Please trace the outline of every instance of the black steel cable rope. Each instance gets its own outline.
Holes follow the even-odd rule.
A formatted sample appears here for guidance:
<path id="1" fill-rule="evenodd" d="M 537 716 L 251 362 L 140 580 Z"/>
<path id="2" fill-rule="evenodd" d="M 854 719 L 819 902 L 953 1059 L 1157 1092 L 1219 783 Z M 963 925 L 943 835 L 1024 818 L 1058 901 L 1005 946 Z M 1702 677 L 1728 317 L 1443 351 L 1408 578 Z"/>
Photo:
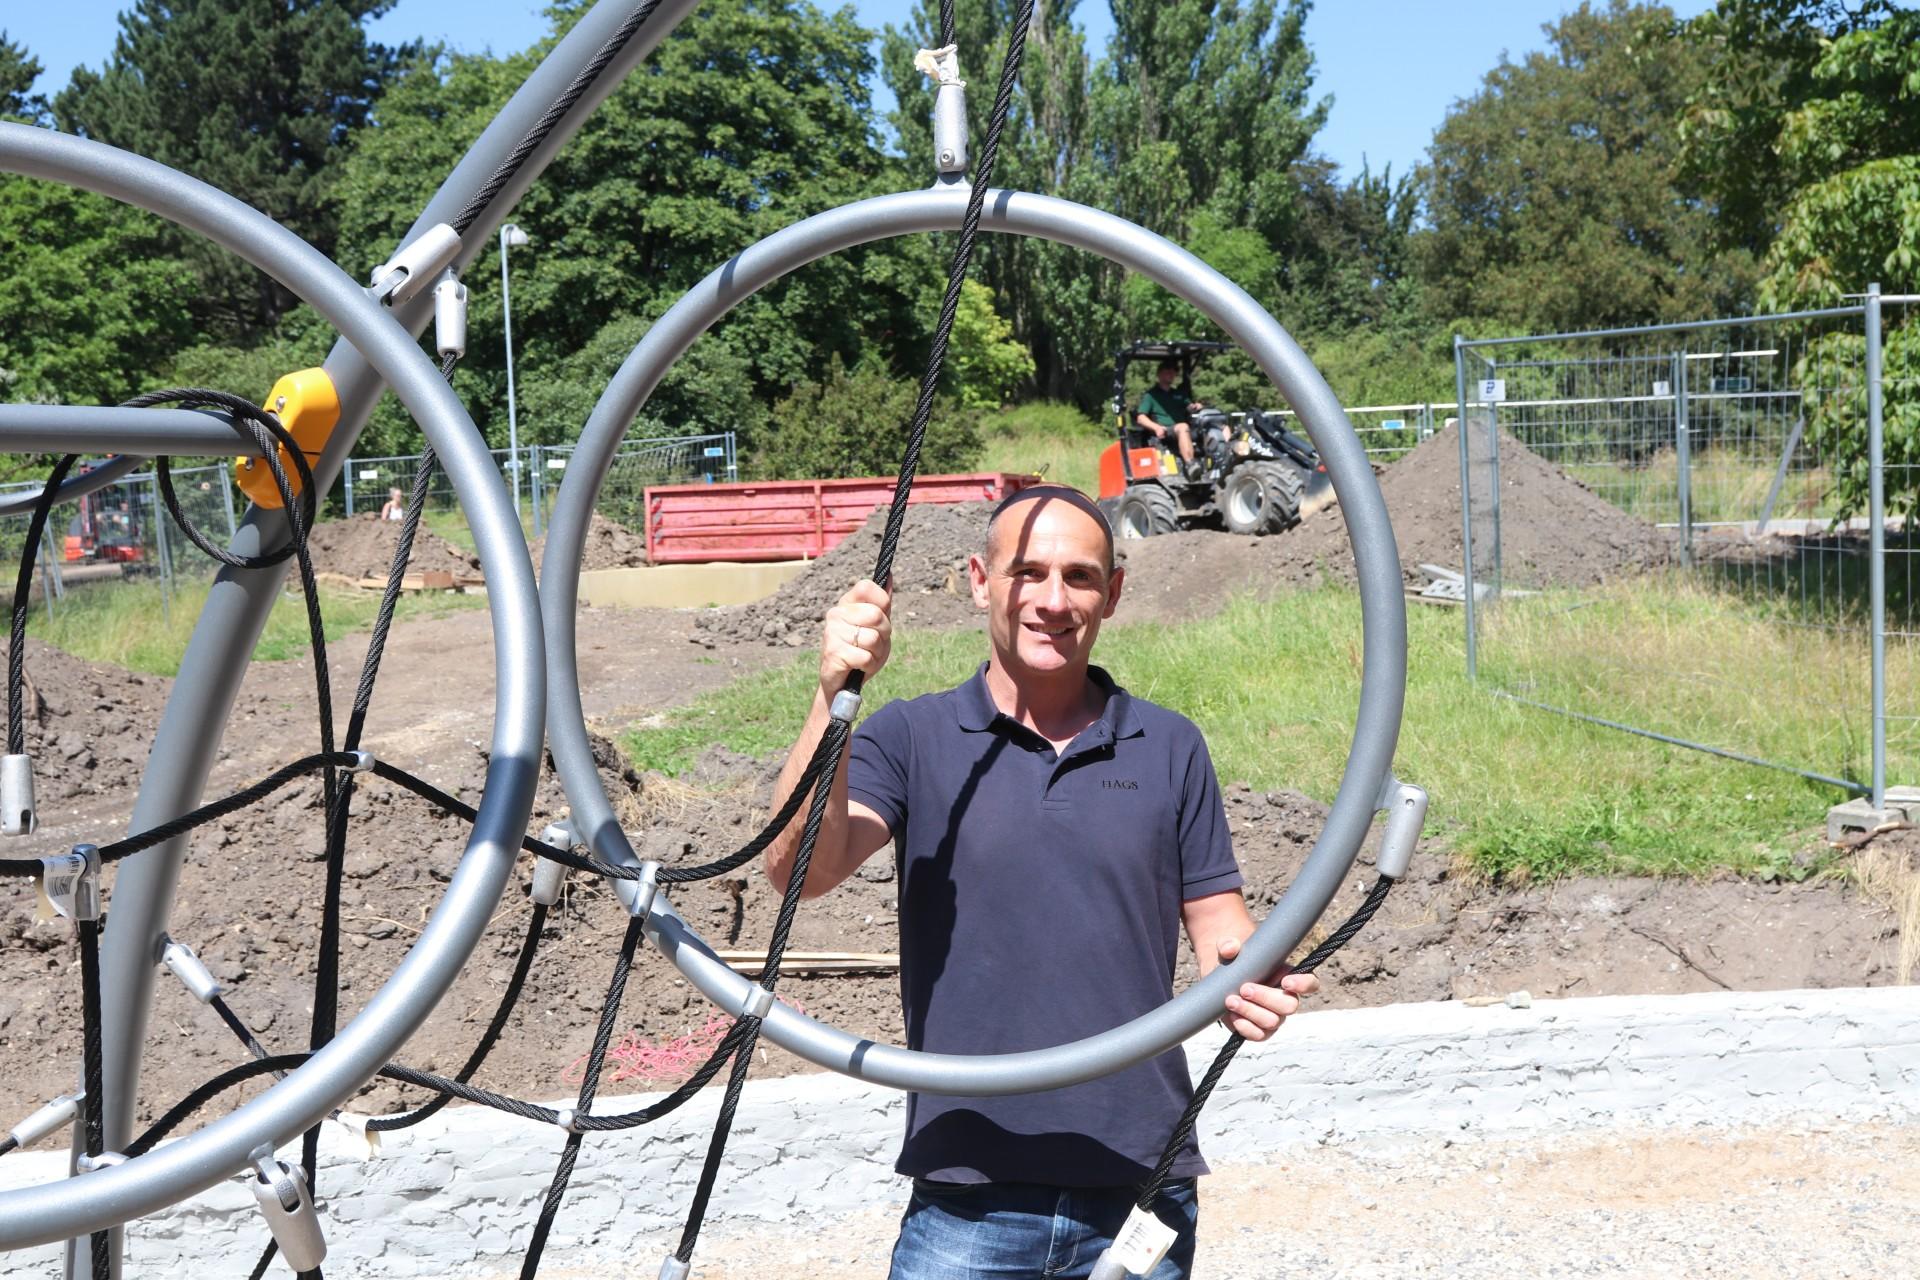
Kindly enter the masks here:
<path id="1" fill-rule="evenodd" d="M 629 15 L 574 77 L 476 193 L 466 203 L 452 221 L 453 229 L 463 235 L 478 217 L 500 194 L 525 162 L 647 21 L 658 6 L 659 0 L 644 0 Z"/>
<path id="2" fill-rule="evenodd" d="M 48 486 L 39 496 L 34 505 L 13 596 L 8 664 L 7 754 L 18 755 L 25 754 L 24 712 L 23 707 L 25 637 L 33 569 L 57 491 L 79 455 L 69 454 L 60 458 L 49 475 Z"/>
<path id="3" fill-rule="evenodd" d="M 103 1061 L 99 945 L 100 920 L 83 918 L 75 921 L 80 955 L 83 1016 L 83 1097 L 81 1104 L 84 1152 L 88 1157 L 97 1159 L 104 1153 L 103 1084 Z M 90 1235 L 91 1268 L 93 1280 L 111 1280 L 110 1232 L 103 1230 Z"/>
<path id="4" fill-rule="evenodd" d="M 1150 1211 L 1153 1203 L 1164 1187 L 1173 1166 L 1197 1124 L 1197 1120 L 1227 1068 L 1246 1041 L 1234 1033 L 1220 1049 L 1179 1119 L 1153 1171 L 1141 1187 L 1135 1202 L 1140 1209 Z M 1313 949 L 1291 973 L 1311 973 L 1361 931 L 1379 909 L 1395 881 L 1384 875 L 1377 879 L 1360 907 L 1326 939 Z"/>
<path id="5" fill-rule="evenodd" d="M 646 918 L 644 914 L 630 916 L 610 982 L 600 1021 L 588 1055 L 574 1112 L 579 1115 L 589 1112 L 596 1094 L 603 1065 L 618 1019 L 634 954 L 642 938 Z M 531 1280 L 536 1274 L 554 1221 L 561 1206 L 577 1160 L 584 1134 L 571 1125 L 522 1264 L 521 1280 Z"/>
<path id="6" fill-rule="evenodd" d="M 466 1084 L 484 1063 L 510 1020 L 528 978 L 548 914 L 548 907 L 540 903 L 533 903 L 528 926 L 506 989 L 487 1027 L 466 1061 L 453 1078 L 456 1083 Z M 415 1126 L 443 1109 L 453 1096 L 442 1092 L 412 1111 L 397 1115 L 376 1117 L 368 1121 L 367 1127 L 370 1132 L 394 1132 Z"/>

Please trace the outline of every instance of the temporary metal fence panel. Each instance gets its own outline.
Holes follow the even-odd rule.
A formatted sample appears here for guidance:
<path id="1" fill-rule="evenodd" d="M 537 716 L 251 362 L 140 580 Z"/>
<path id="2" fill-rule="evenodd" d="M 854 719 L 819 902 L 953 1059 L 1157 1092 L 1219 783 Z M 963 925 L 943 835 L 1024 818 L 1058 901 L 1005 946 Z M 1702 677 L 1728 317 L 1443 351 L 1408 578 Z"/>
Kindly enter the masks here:
<path id="1" fill-rule="evenodd" d="M 612 461 L 595 503 L 596 512 L 639 533 L 646 525 L 645 491 L 650 485 L 693 482 L 717 483 L 737 480 L 736 439 L 732 431 L 694 436 L 628 438 Z M 539 446 L 530 464 L 533 527 L 537 533 L 545 528 L 546 512 L 573 455 L 573 446 Z"/>
<path id="2" fill-rule="evenodd" d="M 70 590 L 108 583 L 151 582 L 160 588 L 164 613 L 169 617 L 176 580 L 206 580 L 220 567 L 190 542 L 166 514 L 154 471 L 133 473 L 79 501 L 57 504 L 50 513 L 38 552 L 35 591 L 45 613 L 54 614 Z M 214 542 L 223 546 L 233 536 L 237 509 L 229 465 L 175 466 L 170 474 L 182 511 Z M 0 518 L 0 564 L 19 565 L 32 518 L 25 514 Z M 0 486 L 7 493 L 35 492 L 42 487 L 35 482 Z"/>
<path id="3" fill-rule="evenodd" d="M 1457 342 L 1456 371 L 1468 580 L 1466 615 L 1468 673 L 1495 692 L 1552 710 L 1879 795 L 1890 767 L 1899 778 L 1920 778 L 1920 703 L 1913 695 L 1913 563 L 1907 525 L 1920 475 L 1908 464 L 1885 468 L 1869 423 L 1920 418 L 1920 390 L 1909 362 L 1875 385 L 1880 349 L 1876 298 L 1865 305 L 1789 315 L 1599 332 Z M 1591 570 L 1535 565 L 1528 554 L 1537 522 L 1557 520 L 1552 496 L 1524 491 L 1538 477 L 1525 449 L 1618 510 L 1594 551 L 1640 570 L 1600 582 Z M 1875 679 L 1877 636 L 1886 638 L 1898 679 Z M 1868 494 L 1877 476 L 1892 495 L 1886 520 Z M 1884 601 L 1873 583 L 1891 565 Z"/>
<path id="4" fill-rule="evenodd" d="M 1367 405 L 1346 407 L 1344 411 L 1370 457 L 1380 462 L 1390 462 L 1410 451 L 1437 431 L 1454 412 L 1455 406 L 1449 403 L 1432 402 L 1391 405 Z M 1299 430 L 1294 424 L 1295 415 L 1290 409 L 1262 411 L 1280 418 L 1292 429 Z"/>

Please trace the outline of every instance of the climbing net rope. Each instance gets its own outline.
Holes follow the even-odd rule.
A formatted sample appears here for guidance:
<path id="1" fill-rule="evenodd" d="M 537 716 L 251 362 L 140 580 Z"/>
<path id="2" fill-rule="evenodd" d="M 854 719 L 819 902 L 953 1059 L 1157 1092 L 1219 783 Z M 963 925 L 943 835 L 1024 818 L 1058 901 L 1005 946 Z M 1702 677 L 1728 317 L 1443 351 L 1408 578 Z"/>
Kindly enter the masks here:
<path id="1" fill-rule="evenodd" d="M 0 1142 L 1 1156 L 77 1120 L 84 1172 L 143 1157 L 207 1106 L 248 1081 L 298 1071 L 336 1036 L 338 1012 L 342 885 L 356 779 L 371 773 L 445 813 L 473 823 L 480 813 L 429 782 L 360 748 L 383 656 L 436 463 L 430 448 L 415 477 L 344 733 L 335 739 L 323 619 L 307 541 L 315 511 L 316 480 L 305 455 L 274 414 L 221 391 L 185 387 L 138 396 L 129 406 L 179 405 L 214 410 L 265 460 L 288 524 L 288 545 L 267 555 L 234 555 L 191 525 L 174 494 L 165 458 L 157 471 L 168 512 L 197 547 L 237 570 L 294 560 L 305 600 L 319 710 L 318 749 L 238 791 L 106 845 L 84 845 L 59 858 L 0 860 L 0 876 L 37 877 L 55 910 L 74 919 L 81 983 L 83 1062 L 81 1091 L 41 1109 Z M 416 1108 L 364 1122 L 370 1132 L 393 1132 L 417 1125 L 456 1098 L 564 1130 L 566 1139 L 527 1244 L 521 1276 L 536 1275 L 586 1135 L 642 1127 L 670 1114 L 728 1069 L 723 1099 L 678 1243 L 663 1263 L 662 1276 L 688 1275 L 756 1046 L 771 1008 L 810 863 L 858 707 L 861 682 L 857 672 L 836 704 L 829 726 L 785 802 L 753 838 L 724 855 L 690 867 L 636 864 L 525 835 L 519 846 L 537 859 L 532 910 L 507 988 L 469 1056 L 451 1078 L 388 1062 L 376 1074 L 432 1095 Z M 110 864 L 181 838 L 316 773 L 321 777 L 325 844 L 322 916 L 307 1050 L 275 1053 L 247 1026 L 188 947 L 173 943 L 164 959 L 244 1046 L 249 1059 L 194 1088 L 119 1152 L 106 1150 L 102 1114 L 101 993 L 102 871 Z M 769 936 L 765 962 L 728 1033 L 680 1087 L 644 1108 L 616 1115 L 592 1112 L 634 960 L 661 887 L 722 876 L 752 862 L 797 820 L 802 824 L 794 865 Z M 470 1082 L 498 1043 L 524 990 L 565 871 L 579 871 L 625 885 L 635 893 L 573 1107 L 555 1108 L 478 1087 Z M 886 582 L 901 537 L 911 490 L 1016 85 L 1034 5 L 1026 0 L 1015 14 L 985 135 L 959 226 L 944 293 L 872 578 Z M 252 1273 L 260 1277 L 280 1250 L 297 1273 L 318 1278 L 325 1247 L 314 1212 L 319 1128 L 305 1129 L 297 1170 L 265 1152 L 253 1161 L 255 1189 L 274 1236 Z M 451 222 L 463 232 L 513 185 L 521 167 L 660 7 L 651 0 L 636 5 Z M 68 454 L 55 465 L 35 509 L 13 601 L 8 677 L 8 753 L 24 753 L 25 622 L 34 548 L 78 458 Z M 1241 1042 L 1231 1037 L 1197 1089 L 1137 1201 L 1146 1212 Z M 1359 910 L 1295 968 L 1314 969 L 1363 927 L 1384 900 L 1394 875 L 1383 873 Z M 90 1236 L 89 1258 L 95 1280 L 110 1280 L 113 1262 L 109 1232 Z M 954 43 L 951 3 L 941 5 L 942 43 Z M 439 373 L 449 379 L 459 353 L 445 350 Z"/>

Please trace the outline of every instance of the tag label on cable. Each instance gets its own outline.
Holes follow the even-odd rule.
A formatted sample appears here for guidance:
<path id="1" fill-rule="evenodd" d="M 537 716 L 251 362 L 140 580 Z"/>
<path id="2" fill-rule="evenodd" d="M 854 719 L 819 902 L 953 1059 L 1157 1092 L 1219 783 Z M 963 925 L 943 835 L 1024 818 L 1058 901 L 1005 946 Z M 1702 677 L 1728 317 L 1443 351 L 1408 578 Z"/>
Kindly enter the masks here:
<path id="1" fill-rule="evenodd" d="M 69 853 L 56 856 L 42 858 L 43 871 L 38 883 L 40 890 L 36 914 L 38 920 L 45 921 L 58 916 L 78 920 L 82 908 L 88 905 L 84 898 L 93 894 L 91 887 L 82 887 L 88 868 L 88 860 L 83 854 Z"/>
<path id="2" fill-rule="evenodd" d="M 1113 1241 L 1108 1256 L 1133 1275 L 1144 1276 L 1158 1265 L 1178 1238 L 1176 1230 L 1167 1226 L 1152 1213 L 1135 1205 Z"/>

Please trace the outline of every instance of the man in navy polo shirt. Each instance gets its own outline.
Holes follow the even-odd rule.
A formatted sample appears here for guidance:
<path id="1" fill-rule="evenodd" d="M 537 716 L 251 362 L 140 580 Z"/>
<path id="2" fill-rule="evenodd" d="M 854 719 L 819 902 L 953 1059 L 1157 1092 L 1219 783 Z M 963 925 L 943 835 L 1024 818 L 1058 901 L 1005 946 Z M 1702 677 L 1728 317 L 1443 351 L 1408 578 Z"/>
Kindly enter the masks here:
<path id="1" fill-rule="evenodd" d="M 826 893 L 892 840 L 900 901 L 901 979 L 908 1046 L 941 1053 L 1003 1053 L 1045 1047 L 1103 1032 L 1169 1000 L 1182 927 L 1205 972 L 1234 957 L 1252 930 L 1214 773 L 1201 733 L 1187 718 L 1130 695 L 1088 659 L 1102 622 L 1114 614 L 1124 579 L 1105 517 L 1077 489 L 1037 485 L 1008 498 L 990 518 L 983 552 L 969 559 L 971 594 L 988 619 L 989 660 L 961 687 L 881 707 L 858 728 L 840 769 L 808 874 L 806 896 Z M 1178 1048 L 1101 1080 L 1032 1095 L 983 1099 L 910 1094 L 906 1138 L 896 1168 L 915 1182 L 893 1258 L 893 1280 L 957 1280 L 978 1276 L 1084 1276 L 1114 1235 L 1192 1092 L 1184 1056 Z M 890 653 L 890 594 L 863 580 L 827 614 L 816 700 L 777 785 L 776 806 L 793 788 L 827 724 L 829 703 L 855 669 L 874 676 Z M 1318 984 L 1310 975 L 1289 975 L 1273 985 L 1248 981 L 1227 999 L 1223 1020 L 1245 1038 L 1265 1040 Z M 1207 1169 L 1191 1139 L 1155 1212 L 1181 1235 L 1151 1280 L 1174 1280 L 1189 1272 L 1197 1210 L 1193 1179 Z M 769 878 L 784 889 L 798 844 L 798 823 L 766 852 Z"/>

